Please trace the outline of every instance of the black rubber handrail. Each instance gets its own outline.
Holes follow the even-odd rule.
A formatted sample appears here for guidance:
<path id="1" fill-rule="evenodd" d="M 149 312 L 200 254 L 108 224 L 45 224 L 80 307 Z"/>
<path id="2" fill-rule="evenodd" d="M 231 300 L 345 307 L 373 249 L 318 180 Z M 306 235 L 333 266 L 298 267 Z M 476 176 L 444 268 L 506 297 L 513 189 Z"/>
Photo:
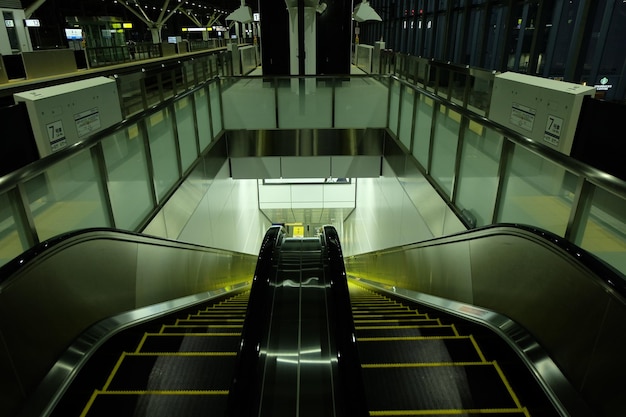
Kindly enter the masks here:
<path id="1" fill-rule="evenodd" d="M 360 362 L 356 341 L 356 332 L 353 319 L 346 272 L 339 237 L 335 227 L 327 225 L 323 227 L 324 243 L 330 275 L 331 295 L 333 301 L 331 305 L 333 318 L 330 324 L 334 327 L 333 331 L 335 340 L 335 347 L 337 352 L 338 370 L 337 380 L 338 384 L 335 408 L 340 416 L 369 416 Z"/>
<path id="2" fill-rule="evenodd" d="M 271 314 L 270 282 L 276 255 L 286 231 L 280 226 L 272 226 L 267 231 L 262 242 L 251 288 L 246 315 L 242 331 L 242 335 L 233 377 L 229 391 L 227 416 L 238 417 L 252 416 L 258 414 L 257 407 L 260 401 L 260 394 L 261 390 L 257 389 L 257 382 L 263 371 L 262 367 L 260 347 L 262 339 L 269 326 Z"/>

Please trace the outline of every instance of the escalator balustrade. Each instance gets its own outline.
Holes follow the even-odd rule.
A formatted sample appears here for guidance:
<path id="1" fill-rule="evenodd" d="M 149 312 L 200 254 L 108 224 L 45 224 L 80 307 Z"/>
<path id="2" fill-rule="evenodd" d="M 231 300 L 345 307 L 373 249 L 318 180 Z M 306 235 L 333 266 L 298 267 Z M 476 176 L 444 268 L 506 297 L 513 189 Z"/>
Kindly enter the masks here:
<path id="1" fill-rule="evenodd" d="M 471 416 L 480 415 L 516 417 L 530 416 L 528 410 L 521 405 L 497 362 L 487 360 L 472 335 L 461 335 L 453 324 L 442 324 L 439 319 L 430 318 L 428 314 L 422 314 L 413 308 L 351 283 L 350 291 L 356 336 L 370 416 Z"/>
<path id="2" fill-rule="evenodd" d="M 95 391 L 82 412 L 81 417 L 112 416 L 135 416 L 139 415 L 160 416 L 223 416 L 225 411 L 247 306 L 248 293 L 243 293 L 168 324 L 164 324 L 158 333 L 145 333 L 134 352 L 123 352 L 103 387 Z"/>

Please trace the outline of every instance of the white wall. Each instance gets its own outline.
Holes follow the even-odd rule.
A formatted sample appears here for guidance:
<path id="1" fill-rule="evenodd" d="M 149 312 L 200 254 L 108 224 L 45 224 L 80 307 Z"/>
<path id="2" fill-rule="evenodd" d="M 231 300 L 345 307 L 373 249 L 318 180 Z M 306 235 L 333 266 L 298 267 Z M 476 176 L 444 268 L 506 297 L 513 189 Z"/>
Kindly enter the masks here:
<path id="1" fill-rule="evenodd" d="M 383 166 L 383 176 L 371 179 L 358 179 L 357 190 L 356 209 L 343 225 L 342 244 L 344 255 L 348 256 L 421 241 L 448 234 L 465 230 L 462 224 L 432 188 L 424 177 L 416 174 L 410 178 L 397 178 L 385 160 Z"/>
<path id="2" fill-rule="evenodd" d="M 261 242 L 270 224 L 258 208 L 257 180 L 234 180 L 229 177 L 228 163 L 225 163 L 214 180 L 190 179 L 179 189 L 165 208 L 144 231 L 144 233 L 211 247 L 237 251 L 256 255 L 259 251 Z M 198 191 L 203 194 L 198 198 Z"/>

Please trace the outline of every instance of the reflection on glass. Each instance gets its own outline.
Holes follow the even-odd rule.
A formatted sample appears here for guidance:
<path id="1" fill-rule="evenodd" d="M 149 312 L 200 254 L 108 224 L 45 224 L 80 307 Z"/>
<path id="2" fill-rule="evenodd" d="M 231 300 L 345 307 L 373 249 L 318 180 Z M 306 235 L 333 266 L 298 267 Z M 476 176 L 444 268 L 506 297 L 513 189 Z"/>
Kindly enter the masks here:
<path id="1" fill-rule="evenodd" d="M 179 175 L 176 149 L 173 130 L 172 121 L 167 108 L 147 118 L 146 121 L 154 171 L 154 181 L 157 194 L 159 199 L 163 198 L 167 192 L 177 179 Z"/>
<path id="2" fill-rule="evenodd" d="M 336 86 L 335 93 L 335 128 L 383 128 L 387 126 L 387 112 L 388 88 L 386 84 L 381 82 L 375 77 L 369 77 L 365 78 L 352 78 L 347 81 L 339 81 Z"/>
<path id="3" fill-rule="evenodd" d="M 134 230 L 148 214 L 152 208 L 152 202 L 146 158 L 142 138 L 136 124 L 103 140 L 102 144 L 108 178 L 108 188 L 116 227 L 129 230 Z"/>
<path id="4" fill-rule="evenodd" d="M 317 80 L 313 78 L 303 79 L 290 80 L 285 80 L 279 84 L 278 93 L 279 128 L 293 129 L 302 128 L 332 128 L 332 80 Z"/>
<path id="5" fill-rule="evenodd" d="M 416 92 L 411 88 L 407 86 L 403 86 L 401 109 L 400 110 L 401 114 L 400 121 L 399 137 L 401 141 L 408 150 L 410 150 L 411 142 L 411 132 L 413 121 L 414 100 Z"/>
<path id="6" fill-rule="evenodd" d="M 224 108 L 224 124 L 226 129 L 240 129 L 259 130 L 276 128 L 276 110 L 275 89 L 273 83 L 258 79 L 247 78 L 241 79 L 228 79 L 229 84 L 224 86 L 222 93 L 222 101 Z M 216 117 L 220 113 L 215 111 L 219 108 L 219 97 L 216 84 L 211 84 L 211 102 L 214 119 L 215 132 L 219 131 L 216 126 Z"/>
<path id="7" fill-rule="evenodd" d="M 24 251 L 27 248 L 23 246 L 18 233 L 18 229 L 11 208 L 11 204 L 7 194 L 0 195 L 0 266 L 3 265 Z"/>
<path id="8" fill-rule="evenodd" d="M 458 207 L 470 214 L 470 218 L 476 219 L 476 227 L 491 224 L 494 210 L 498 183 L 498 174 L 499 162 L 503 141 L 503 137 L 499 134 L 474 123 L 469 123 L 465 133 L 458 182 L 458 191 L 455 202 Z"/>
<path id="9" fill-rule="evenodd" d="M 570 214 L 576 180 L 561 167 L 530 152 L 520 146 L 515 146 L 514 150 L 510 156 L 505 181 L 498 221 L 533 225 L 552 232 L 560 236 L 564 236 Z"/>
<path id="10" fill-rule="evenodd" d="M 207 89 L 203 88 L 195 92 L 195 102 L 197 126 L 200 146 L 201 153 L 210 143 L 212 139 L 211 126 L 209 116 L 210 116 Z"/>
<path id="11" fill-rule="evenodd" d="M 600 189 L 596 189 L 592 199 L 590 212 L 582 221 L 584 225 L 582 238 L 576 243 L 584 249 L 592 253 L 626 274 L 626 200 Z"/>
<path id="12" fill-rule="evenodd" d="M 99 180 L 96 176 L 96 169 L 89 150 L 85 150 L 66 160 L 62 161 L 47 169 L 43 174 L 32 179 L 25 183 L 27 196 L 37 232 L 40 240 L 46 240 L 59 234 L 78 229 L 94 227 L 110 227 L 104 211 L 105 206 L 98 184 Z"/>
<path id="13" fill-rule="evenodd" d="M 460 124 L 461 118 L 459 114 L 440 104 L 438 112 L 436 110 L 436 121 L 434 130 L 433 151 L 431 171 L 431 175 L 451 198 L 452 189 L 454 178 L 456 155 L 460 130 Z"/>
<path id="14" fill-rule="evenodd" d="M 428 169 L 428 162 L 430 146 L 430 141 L 432 126 L 432 117 L 434 109 L 434 103 L 432 99 L 421 95 L 416 104 L 414 137 L 413 142 L 413 155 L 425 169 Z"/>
<path id="15" fill-rule="evenodd" d="M 178 138 L 180 148 L 182 165 L 182 171 L 185 172 L 193 163 L 197 158 L 198 154 L 196 138 L 196 134 L 194 126 L 194 112 L 192 100 L 188 97 L 184 97 L 176 102 L 174 106 L 176 114 L 176 119 Z"/>

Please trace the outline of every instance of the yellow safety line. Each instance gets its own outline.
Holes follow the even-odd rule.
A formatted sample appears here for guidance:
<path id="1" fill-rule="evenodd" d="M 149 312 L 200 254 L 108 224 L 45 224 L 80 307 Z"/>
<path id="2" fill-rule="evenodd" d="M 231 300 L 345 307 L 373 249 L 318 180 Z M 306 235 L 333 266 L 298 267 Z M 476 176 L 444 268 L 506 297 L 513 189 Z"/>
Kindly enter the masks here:
<path id="1" fill-rule="evenodd" d="M 453 329 L 454 333 L 457 335 L 459 335 L 459 333 L 454 323 L 450 324 L 450 325 Z"/>
<path id="2" fill-rule="evenodd" d="M 127 353 L 128 352 L 122 352 L 122 353 L 116 364 L 112 370 L 104 385 L 103 390 L 107 390 L 114 377 L 115 374 L 121 365 L 122 361 L 126 357 Z"/>
<path id="3" fill-rule="evenodd" d="M 421 368 L 432 367 L 471 366 L 484 366 L 491 365 L 490 363 L 476 362 L 432 362 L 428 363 L 414 362 L 407 362 L 403 363 L 383 363 L 361 364 L 361 367 L 367 369 L 394 368 Z"/>
<path id="4" fill-rule="evenodd" d="M 102 392 L 103 391 L 96 390 L 92 395 L 82 412 L 81 411 L 80 417 L 85 417 L 89 411 L 95 400 L 98 394 Z"/>
<path id="5" fill-rule="evenodd" d="M 380 319 L 368 319 L 370 320 L 362 319 L 354 319 L 355 324 L 358 323 L 396 323 L 400 321 L 407 322 L 417 322 L 415 323 L 426 321 L 433 321 L 441 325 L 440 319 L 420 318 L 406 318 L 401 320 L 395 319 L 386 319 L 388 320 Z"/>
<path id="6" fill-rule="evenodd" d="M 470 334 L 469 337 L 477 352 L 479 356 L 483 362 L 487 362 L 487 361 L 475 339 L 473 335 Z"/>
<path id="7" fill-rule="evenodd" d="M 522 406 L 518 398 L 510 384 L 496 361 L 493 361 L 492 363 L 499 375 L 500 375 L 501 379 L 506 387 L 513 400 L 518 407 L 521 408 Z"/>
<path id="8" fill-rule="evenodd" d="M 385 410 L 369 411 L 369 416 L 421 416 L 444 415 L 453 415 L 474 414 L 478 415 L 491 414 L 507 414 L 524 413 L 524 415 L 529 416 L 526 409 L 515 409 L 508 408 L 504 409 L 448 409 L 426 410 Z"/>
<path id="9" fill-rule="evenodd" d="M 143 337 L 142 338 L 135 351 L 136 352 L 140 352 L 148 336 L 148 333 L 144 333 Z"/>
<path id="10" fill-rule="evenodd" d="M 182 337 L 206 337 L 235 336 L 240 336 L 242 333 L 206 333 L 200 332 L 202 333 L 146 333 L 144 337 L 148 336 L 161 337 L 177 337 L 175 336 Z"/>
<path id="11" fill-rule="evenodd" d="M 128 353 L 127 356 L 140 357 L 148 357 L 152 356 L 165 357 L 217 357 L 221 356 L 225 357 L 236 356 L 238 352 L 218 352 L 215 351 L 211 352 L 138 352 Z"/>
<path id="12" fill-rule="evenodd" d="M 355 326 L 355 330 L 376 330 L 399 329 L 424 329 L 447 328 L 454 329 L 454 336 L 460 336 L 456 330 L 453 325 L 446 325 L 442 324 L 440 325 L 409 325 L 387 326 Z"/>
<path id="13" fill-rule="evenodd" d="M 198 323 L 201 322 L 221 322 L 225 321 L 228 323 L 232 322 L 233 323 L 243 323 L 245 319 L 227 319 L 221 320 L 208 318 L 206 319 L 177 319 L 175 323 L 175 325 L 179 325 L 184 326 L 185 324 L 180 325 L 180 322 L 184 320 Z M 186 324 L 190 324 L 192 323 L 188 323 Z"/>
<path id="14" fill-rule="evenodd" d="M 134 391 L 100 391 L 99 394 L 108 395 L 228 395 L 229 390 L 205 390 L 207 391 L 199 390 L 136 390 Z"/>
<path id="15" fill-rule="evenodd" d="M 394 336 L 390 337 L 376 337 L 358 338 L 358 342 L 374 342 L 397 341 L 413 341 L 436 340 L 457 340 L 468 339 L 471 337 L 465 336 Z M 479 357 L 484 361 L 484 357 L 479 353 Z"/>

